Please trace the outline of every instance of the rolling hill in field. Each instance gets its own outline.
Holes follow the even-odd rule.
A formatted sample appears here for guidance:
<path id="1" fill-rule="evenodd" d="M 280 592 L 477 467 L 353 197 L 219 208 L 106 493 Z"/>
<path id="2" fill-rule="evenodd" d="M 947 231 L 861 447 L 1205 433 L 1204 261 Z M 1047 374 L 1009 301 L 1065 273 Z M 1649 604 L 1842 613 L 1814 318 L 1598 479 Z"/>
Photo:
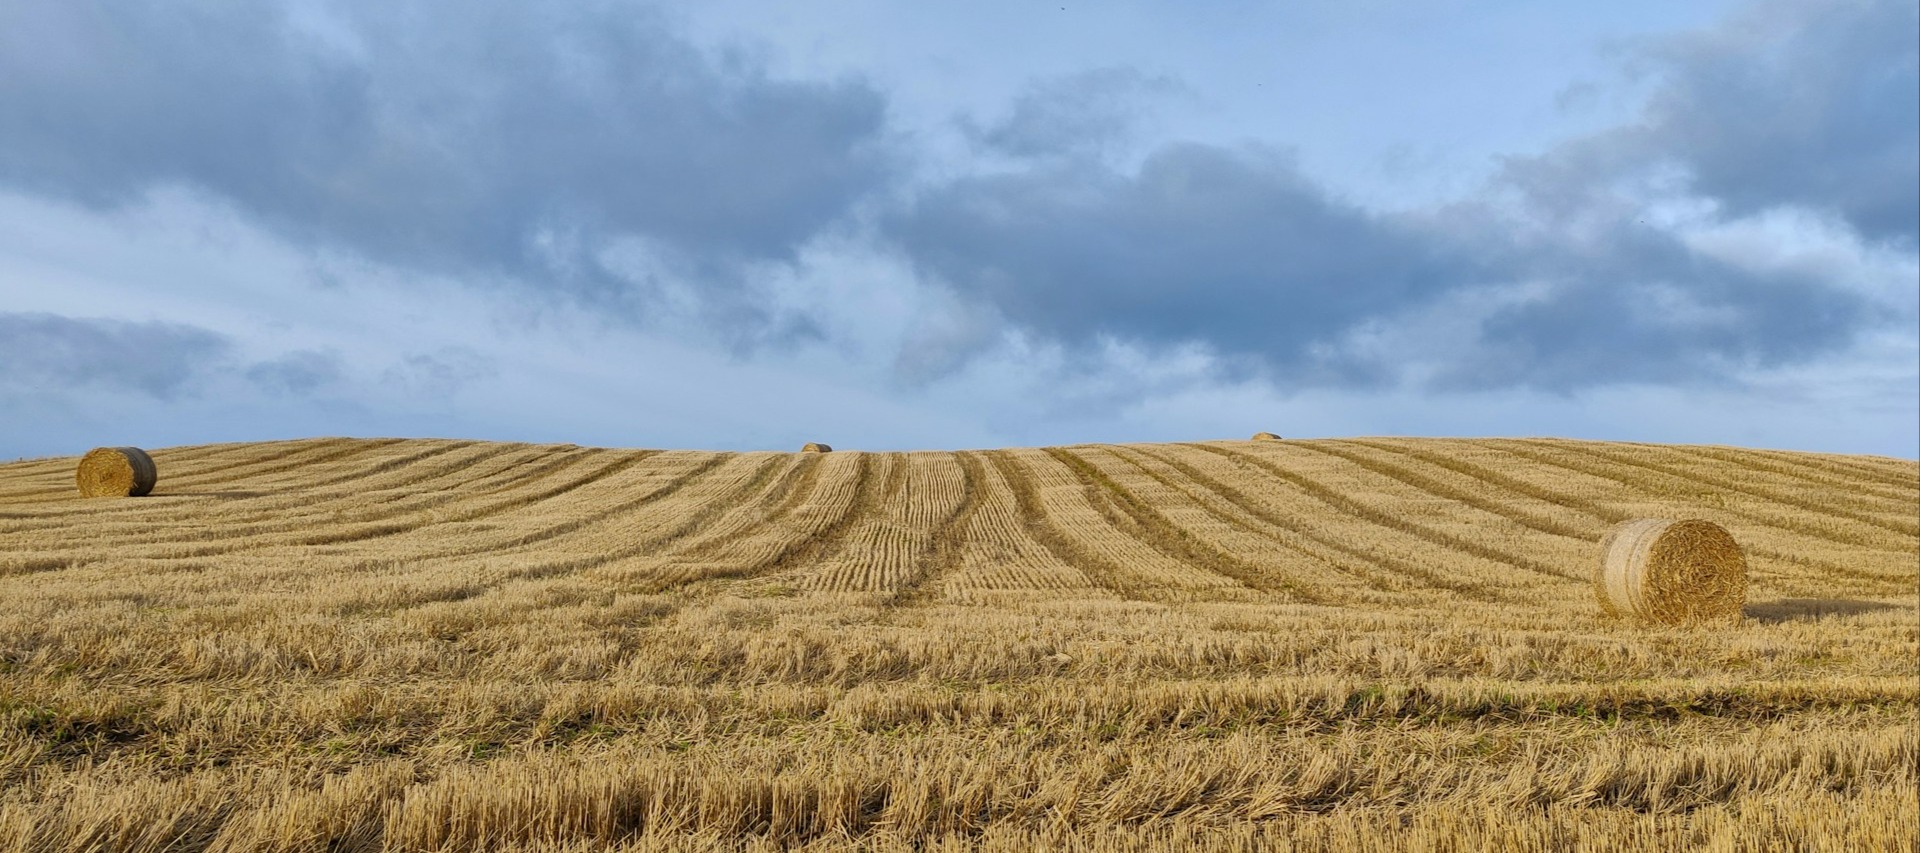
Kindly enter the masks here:
<path id="1" fill-rule="evenodd" d="M 1580 840 L 1612 849 L 1738 848 L 1798 837 L 1860 849 L 1909 843 L 1920 737 L 1913 729 L 1920 550 L 1920 464 L 1903 460 L 1712 447 L 1541 440 L 1370 439 L 1085 446 L 987 451 L 819 454 L 625 450 L 465 441 L 327 439 L 155 449 L 160 485 L 144 499 L 80 499 L 71 457 L 0 466 L 0 850 L 549 849 L 965 845 L 1133 850 L 1295 843 L 1305 849 L 1557 849 Z M 1601 616 L 1591 586 L 1597 540 L 1621 519 L 1704 517 L 1732 531 L 1750 563 L 1747 617 L 1739 626 L 1656 628 Z"/>

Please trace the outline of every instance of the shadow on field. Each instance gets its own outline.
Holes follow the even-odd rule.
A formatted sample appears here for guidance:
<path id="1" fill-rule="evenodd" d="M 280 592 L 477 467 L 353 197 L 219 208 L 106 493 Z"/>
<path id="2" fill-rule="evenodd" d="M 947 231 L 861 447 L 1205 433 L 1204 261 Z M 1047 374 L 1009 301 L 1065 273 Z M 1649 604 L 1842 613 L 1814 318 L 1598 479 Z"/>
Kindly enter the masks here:
<path id="1" fill-rule="evenodd" d="M 266 491 L 171 491 L 166 492 L 156 491 L 147 497 L 202 498 L 243 499 L 271 496 L 277 493 Z"/>
<path id="2" fill-rule="evenodd" d="M 1772 601 L 1748 603 L 1743 612 L 1746 617 L 1762 622 L 1811 621 L 1830 616 L 1846 616 L 1894 610 L 1912 609 L 1907 606 L 1880 602 L 1838 599 L 1804 598 L 1789 598 Z"/>

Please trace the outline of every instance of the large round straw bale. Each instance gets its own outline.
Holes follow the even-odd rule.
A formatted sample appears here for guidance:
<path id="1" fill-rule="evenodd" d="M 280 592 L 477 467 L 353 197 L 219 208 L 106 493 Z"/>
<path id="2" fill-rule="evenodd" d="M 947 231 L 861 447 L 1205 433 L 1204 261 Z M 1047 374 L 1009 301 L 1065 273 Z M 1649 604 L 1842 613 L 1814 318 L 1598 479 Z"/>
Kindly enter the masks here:
<path id="1" fill-rule="evenodd" d="M 157 470 L 151 458 L 145 451 L 135 447 L 104 447 L 91 450 L 80 461 L 76 476 L 77 486 L 84 497 L 136 497 L 150 494 L 157 481 Z"/>
<path id="2" fill-rule="evenodd" d="M 1274 441 L 1281 440 L 1281 436 L 1275 434 L 1270 432 L 1263 432 L 1256 432 L 1251 438 L 1251 440 L 1258 441 Z"/>
<path id="3" fill-rule="evenodd" d="M 801 452 L 816 453 L 826 453 L 832 451 L 832 447 L 824 443 L 810 442 L 802 446 Z"/>
<path id="4" fill-rule="evenodd" d="M 1740 617 L 1745 601 L 1748 571 L 1741 548 L 1725 528 L 1706 520 L 1631 519 L 1616 526 L 1600 541 L 1600 558 L 1595 577 L 1596 594 L 1602 609 L 1610 615 L 1633 616 L 1670 625 Z"/>

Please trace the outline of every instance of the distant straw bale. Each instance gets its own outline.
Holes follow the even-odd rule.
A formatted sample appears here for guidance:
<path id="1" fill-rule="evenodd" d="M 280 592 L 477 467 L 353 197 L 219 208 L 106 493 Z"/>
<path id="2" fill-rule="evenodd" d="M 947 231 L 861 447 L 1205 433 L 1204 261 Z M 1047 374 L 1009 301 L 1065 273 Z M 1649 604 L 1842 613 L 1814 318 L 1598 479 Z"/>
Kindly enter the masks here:
<path id="1" fill-rule="evenodd" d="M 1251 440 L 1258 441 L 1274 441 L 1281 440 L 1281 436 L 1275 434 L 1270 432 L 1263 432 L 1256 432 L 1251 438 Z"/>
<path id="2" fill-rule="evenodd" d="M 1602 539 L 1595 579 L 1596 594 L 1602 609 L 1610 615 L 1639 617 L 1643 620 L 1666 624 L 1683 624 L 1739 618 L 1746 599 L 1747 565 L 1739 545 L 1725 528 L 1706 520 L 1631 519 L 1616 526 Z"/>
<path id="3" fill-rule="evenodd" d="M 91 450 L 80 461 L 76 476 L 77 486 L 84 497 L 135 497 L 149 495 L 157 481 L 157 469 L 150 456 L 138 447 L 103 447 Z"/>
<path id="4" fill-rule="evenodd" d="M 801 448 L 801 452 L 814 453 L 823 453 L 832 452 L 832 447 L 824 443 L 812 442 L 808 442 Z"/>

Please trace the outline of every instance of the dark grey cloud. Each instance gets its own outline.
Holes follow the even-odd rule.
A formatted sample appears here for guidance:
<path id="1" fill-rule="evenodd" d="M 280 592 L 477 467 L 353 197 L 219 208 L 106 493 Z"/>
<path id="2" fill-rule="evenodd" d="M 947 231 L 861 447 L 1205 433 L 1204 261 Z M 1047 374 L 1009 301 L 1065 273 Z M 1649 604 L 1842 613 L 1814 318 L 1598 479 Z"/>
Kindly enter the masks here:
<path id="1" fill-rule="evenodd" d="M 272 393 L 297 396 L 309 394 L 339 381 L 344 375 L 342 360 L 338 352 L 315 350 L 298 350 L 249 366 L 244 372 L 245 377 L 257 386 Z"/>
<path id="2" fill-rule="evenodd" d="M 877 92 L 857 81 L 815 83 L 774 80 L 748 55 L 707 56 L 673 34 L 649 11 L 621 3 L 319 3 L 303 16 L 286 4 L 146 3 L 129 0 L 0 5 L 0 184 L 101 207 L 126 204 L 159 185 L 186 185 L 225 199 L 289 237 L 408 267 L 463 274 L 494 273 L 615 298 L 647 287 L 603 268 L 598 257 L 610 240 L 639 237 L 699 281 L 723 282 L 740 262 L 791 259 L 797 246 L 889 178 L 892 167 L 881 137 L 885 103 Z"/>
<path id="3" fill-rule="evenodd" d="M 1168 78 L 1150 76 L 1129 68 L 1102 68 L 1035 82 L 1016 98 L 1007 113 L 997 121 L 986 125 L 971 119 L 961 121 L 963 131 L 977 146 L 1018 157 L 1085 156 L 1102 154 L 1130 138 L 1142 116 L 1143 102 L 1182 90 L 1178 83 Z"/>
<path id="4" fill-rule="evenodd" d="M 1110 339 L 1163 348 L 1196 342 L 1209 346 L 1235 373 L 1260 375 L 1283 387 L 1397 382 L 1414 361 L 1427 366 L 1434 382 L 1447 387 L 1531 387 L 1562 391 L 1620 382 L 1712 382 L 1749 367 L 1784 364 L 1844 346 L 1870 316 L 1863 298 L 1806 273 L 1762 273 L 1696 253 L 1674 236 L 1619 217 L 1572 232 L 1527 226 L 1475 205 L 1416 216 L 1379 216 L 1333 200 L 1270 153 L 1181 144 L 1160 149 L 1133 175 L 1088 165 L 964 180 L 929 193 L 886 227 L 926 276 L 990 306 L 1019 327 L 1084 351 Z M 1477 319 L 1477 338 L 1448 351 L 1384 354 L 1348 346 L 1354 336 L 1408 322 L 1452 299 L 1524 287 L 1538 294 Z"/>
<path id="5" fill-rule="evenodd" d="M 1868 239 L 1898 239 L 1913 247 L 1920 238 L 1920 6 L 1909 0 L 1851 0 L 1837 3 L 1774 3 L 1756 9 L 1749 27 L 1711 37 L 1679 41 L 1659 53 L 1669 66 L 1668 83 L 1654 99 L 1648 119 L 1649 148 L 1673 152 L 1690 170 L 1696 191 L 1720 201 L 1735 216 L 1786 203 L 1836 212 Z"/>
<path id="6" fill-rule="evenodd" d="M 1697 254 L 1672 235 L 1627 220 L 1576 246 L 1550 240 L 1513 253 L 1510 276 L 1540 286 L 1543 295 L 1493 312 L 1481 320 L 1475 345 L 1448 355 L 1434 382 L 1441 387 L 1484 389 L 1518 386 L 1566 392 L 1596 385 L 1632 382 L 1660 385 L 1720 384 L 1749 369 L 1777 367 L 1842 349 L 1874 319 L 1871 304 L 1861 296 L 1803 270 L 1763 271 L 1734 265 Z"/>
<path id="7" fill-rule="evenodd" d="M 927 276 L 995 307 L 1010 320 L 1045 337 L 1085 347 L 1107 337 L 1163 344 L 1202 340 L 1229 356 L 1255 356 L 1260 364 L 1298 380 L 1358 381 L 1370 374 L 1359 365 L 1316 355 L 1357 323 L 1410 305 L 1433 293 L 1432 280 L 1463 281 L 1475 277 L 1475 261 L 1420 232 L 1328 198 L 1279 155 L 1192 144 L 1160 148 L 1132 175 L 1087 163 L 958 181 L 925 194 L 886 227 Z"/>
<path id="8" fill-rule="evenodd" d="M 1664 168 L 1678 169 L 1692 191 L 1719 203 L 1722 214 L 1734 218 L 1789 204 L 1837 216 L 1869 241 L 1889 241 L 1910 248 L 1920 243 L 1920 38 L 1920 7 L 1909 0 L 1850 0 L 1846 2 L 1772 2 L 1759 5 L 1719 29 L 1644 46 L 1637 59 L 1657 81 L 1645 114 L 1633 125 L 1560 147 L 1544 156 L 1511 161 L 1507 176 L 1543 209 L 1563 212 L 1582 209 L 1617 182 L 1642 178 Z"/>
<path id="9" fill-rule="evenodd" d="M 232 347 L 226 336 L 200 327 L 160 322 L 129 322 L 106 319 L 74 318 L 42 313 L 0 313 L 0 385 L 23 391 L 44 392 L 72 386 L 130 392 L 161 399 L 173 399 L 216 370 Z"/>
<path id="10" fill-rule="evenodd" d="M 1911 3 L 1766 5 L 1712 32 L 1664 43 L 1644 54 L 1661 77 L 1640 123 L 1560 145 L 1541 157 L 1512 159 L 1484 195 L 1420 214 L 1378 215 L 1338 201 L 1270 152 L 1192 144 L 1163 145 L 1135 171 L 1120 171 L 1088 155 L 1048 160 L 1012 173 L 965 178 L 929 189 L 882 226 L 923 274 L 1038 336 L 1084 350 L 1108 338 L 1155 348 L 1195 343 L 1208 347 L 1236 372 L 1262 374 L 1282 386 L 1353 385 L 1421 377 L 1442 387 L 1526 387 L 1564 392 L 1617 383 L 1704 384 L 1732 382 L 1745 370 L 1793 364 L 1846 348 L 1866 328 L 1884 322 L 1845 271 L 1783 271 L 1703 253 L 1644 218 L 1664 179 L 1681 174 L 1681 195 L 1714 201 L 1725 218 L 1792 204 L 1838 215 L 1868 239 L 1912 242 L 1917 188 L 1915 29 Z M 1047 139 L 1041 119 L 1027 116 L 994 130 L 1008 139 Z M 1450 339 L 1409 327 L 1447 313 L 1470 330 Z M 1081 122 L 1066 96 L 1053 108 L 1095 134 L 1115 124 Z M 1433 351 L 1379 352 L 1382 341 L 1437 346 Z M 917 366 L 953 358 L 944 351 L 901 359 Z M 1001 149 L 1020 148 L 992 133 L 976 142 Z M 1014 111 L 1044 112 L 1051 100 L 1034 99 Z M 1036 142 L 1020 150 L 1073 150 Z"/>

